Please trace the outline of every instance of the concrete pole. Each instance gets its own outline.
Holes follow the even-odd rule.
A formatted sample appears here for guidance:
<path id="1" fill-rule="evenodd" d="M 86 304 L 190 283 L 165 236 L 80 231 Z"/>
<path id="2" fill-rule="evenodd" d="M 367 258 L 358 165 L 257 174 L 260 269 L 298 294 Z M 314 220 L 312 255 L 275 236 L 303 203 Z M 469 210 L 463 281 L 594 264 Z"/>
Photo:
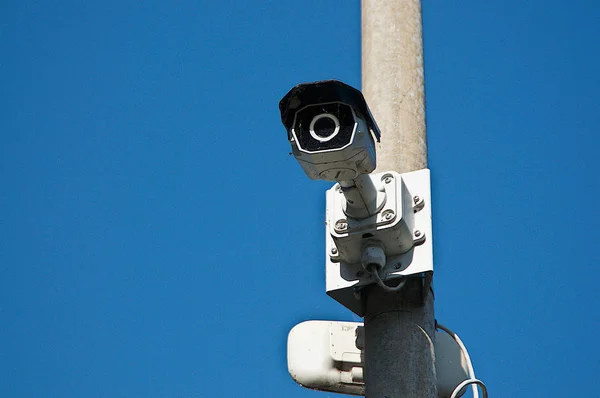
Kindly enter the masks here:
<path id="1" fill-rule="evenodd" d="M 377 149 L 377 172 L 392 170 L 402 173 L 427 167 L 421 5 L 421 0 L 362 0 L 362 91 L 382 133 L 381 142 Z M 410 280 L 399 293 L 387 293 L 377 286 L 373 286 L 363 291 L 366 309 L 365 318 L 365 385 L 367 398 L 437 398 L 434 350 L 435 327 L 432 292 L 427 291 L 427 299 L 422 303 L 423 288 L 420 279 Z"/>

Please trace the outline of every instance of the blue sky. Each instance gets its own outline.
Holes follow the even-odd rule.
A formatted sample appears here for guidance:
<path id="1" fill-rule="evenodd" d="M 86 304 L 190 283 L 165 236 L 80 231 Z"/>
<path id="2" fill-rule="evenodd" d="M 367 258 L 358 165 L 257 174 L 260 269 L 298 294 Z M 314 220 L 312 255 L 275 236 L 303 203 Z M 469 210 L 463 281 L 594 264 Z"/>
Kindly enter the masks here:
<path id="1" fill-rule="evenodd" d="M 0 397 L 313 397 L 333 395 L 301 389 L 286 373 L 285 343 L 289 328 L 308 319 L 359 320 L 325 294 L 323 254 L 324 193 L 329 183 L 309 181 L 291 156 L 277 107 L 279 99 L 296 83 L 335 78 L 360 88 L 360 9 L 358 1 L 147 2 L 4 1 L 0 7 L 0 361 Z M 597 242 L 600 237 L 598 158 L 600 123 L 600 5 L 593 1 L 505 1 L 425 1 L 423 6 L 429 159 L 433 183 L 436 310 L 438 320 L 458 332 L 469 348 L 477 374 L 495 397 L 556 397 L 597 395 L 599 304 Z"/>

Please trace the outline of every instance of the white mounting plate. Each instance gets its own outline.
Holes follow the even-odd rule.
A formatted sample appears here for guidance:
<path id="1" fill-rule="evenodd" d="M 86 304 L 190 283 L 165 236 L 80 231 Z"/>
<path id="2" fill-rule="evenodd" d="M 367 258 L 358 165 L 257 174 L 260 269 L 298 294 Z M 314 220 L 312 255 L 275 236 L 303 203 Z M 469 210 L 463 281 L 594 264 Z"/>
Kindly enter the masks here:
<path id="1" fill-rule="evenodd" d="M 299 384 L 307 388 L 359 396 L 366 394 L 363 376 L 363 351 L 357 347 L 356 341 L 360 339 L 363 323 L 353 322 L 321 321 L 306 321 L 294 326 L 288 335 L 287 350 L 288 371 L 294 380 Z M 435 340 L 436 373 L 438 394 L 438 398 L 446 398 L 450 396 L 456 386 L 468 378 L 467 361 L 454 340 L 444 332 L 436 331 Z M 359 346 L 363 346 L 364 342 L 359 341 Z"/>
<path id="2" fill-rule="evenodd" d="M 388 256 L 385 267 L 380 271 L 380 275 L 384 281 L 400 277 L 415 275 L 424 275 L 433 273 L 433 255 L 431 209 L 430 172 L 427 168 L 417 171 L 401 174 L 388 172 L 372 175 L 375 179 L 387 174 L 392 174 L 397 181 L 395 185 L 398 187 L 396 194 L 411 198 L 418 196 L 423 204 L 422 208 L 415 213 L 411 227 L 421 232 L 425 237 L 422 243 L 401 254 Z M 335 186 L 327 192 L 327 200 L 326 245 L 325 249 L 326 265 L 326 290 L 327 294 L 358 315 L 363 317 L 364 313 L 361 302 L 355 293 L 355 289 L 375 283 L 374 279 L 369 273 L 365 272 L 360 262 L 350 263 L 339 261 L 332 254 L 332 249 L 337 249 L 332 233 L 332 226 L 330 225 L 339 213 L 339 206 L 334 198 Z M 401 200 L 390 198 L 390 192 L 387 199 L 398 209 L 403 208 L 400 204 Z M 378 223 L 377 229 L 386 227 Z M 406 214 L 405 209 L 401 212 Z"/>
<path id="3" fill-rule="evenodd" d="M 361 219 L 353 218 L 345 214 L 347 204 L 347 200 L 340 185 L 336 184 L 327 193 L 327 215 L 326 222 L 329 227 L 328 235 L 332 240 L 332 246 L 338 251 L 330 253 L 333 261 L 343 261 L 349 263 L 361 263 L 363 238 L 368 235 L 368 240 L 374 240 L 383 245 L 387 256 L 405 253 L 413 246 L 414 242 L 415 219 L 413 210 L 414 206 L 413 198 L 407 188 L 400 174 L 393 172 L 380 173 L 362 176 L 363 180 L 369 180 L 370 190 L 377 190 L 379 195 L 372 195 L 383 198 L 379 211 L 371 216 Z M 346 222 L 347 227 L 342 230 L 336 230 L 337 220 Z"/>

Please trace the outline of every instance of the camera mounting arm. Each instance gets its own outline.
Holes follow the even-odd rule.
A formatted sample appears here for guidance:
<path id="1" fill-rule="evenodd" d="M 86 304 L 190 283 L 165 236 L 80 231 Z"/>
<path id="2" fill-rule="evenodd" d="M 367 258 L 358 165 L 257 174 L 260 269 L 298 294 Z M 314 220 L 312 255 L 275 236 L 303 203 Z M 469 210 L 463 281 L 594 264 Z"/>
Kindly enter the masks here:
<path id="1" fill-rule="evenodd" d="M 363 174 L 352 180 L 339 181 L 339 186 L 346 200 L 344 212 L 348 217 L 360 220 L 375 215 L 384 207 L 386 200 L 386 194 L 385 189 L 381 181 L 374 180 L 369 174 Z"/>

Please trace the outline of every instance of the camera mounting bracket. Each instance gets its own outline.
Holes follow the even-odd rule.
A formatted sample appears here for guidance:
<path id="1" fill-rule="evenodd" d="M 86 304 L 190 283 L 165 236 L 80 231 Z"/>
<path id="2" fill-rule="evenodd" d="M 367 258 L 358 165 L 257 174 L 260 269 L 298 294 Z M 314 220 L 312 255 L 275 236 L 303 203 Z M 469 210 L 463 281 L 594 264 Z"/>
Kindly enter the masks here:
<path id="1" fill-rule="evenodd" d="M 347 199 L 340 184 L 335 185 L 326 193 L 326 293 L 357 314 L 362 316 L 362 304 L 355 294 L 357 288 L 376 283 L 376 279 L 372 273 L 366 271 L 362 261 L 365 247 L 370 247 L 374 242 L 383 249 L 385 255 L 382 261 L 383 266 L 376 271 L 383 281 L 410 276 L 429 279 L 433 272 L 433 259 L 432 252 L 430 174 L 428 169 L 401 174 L 390 172 L 360 176 L 365 179 L 370 179 L 372 187 L 385 195 L 385 200 L 376 213 L 364 218 L 349 217 L 347 210 Z"/>

